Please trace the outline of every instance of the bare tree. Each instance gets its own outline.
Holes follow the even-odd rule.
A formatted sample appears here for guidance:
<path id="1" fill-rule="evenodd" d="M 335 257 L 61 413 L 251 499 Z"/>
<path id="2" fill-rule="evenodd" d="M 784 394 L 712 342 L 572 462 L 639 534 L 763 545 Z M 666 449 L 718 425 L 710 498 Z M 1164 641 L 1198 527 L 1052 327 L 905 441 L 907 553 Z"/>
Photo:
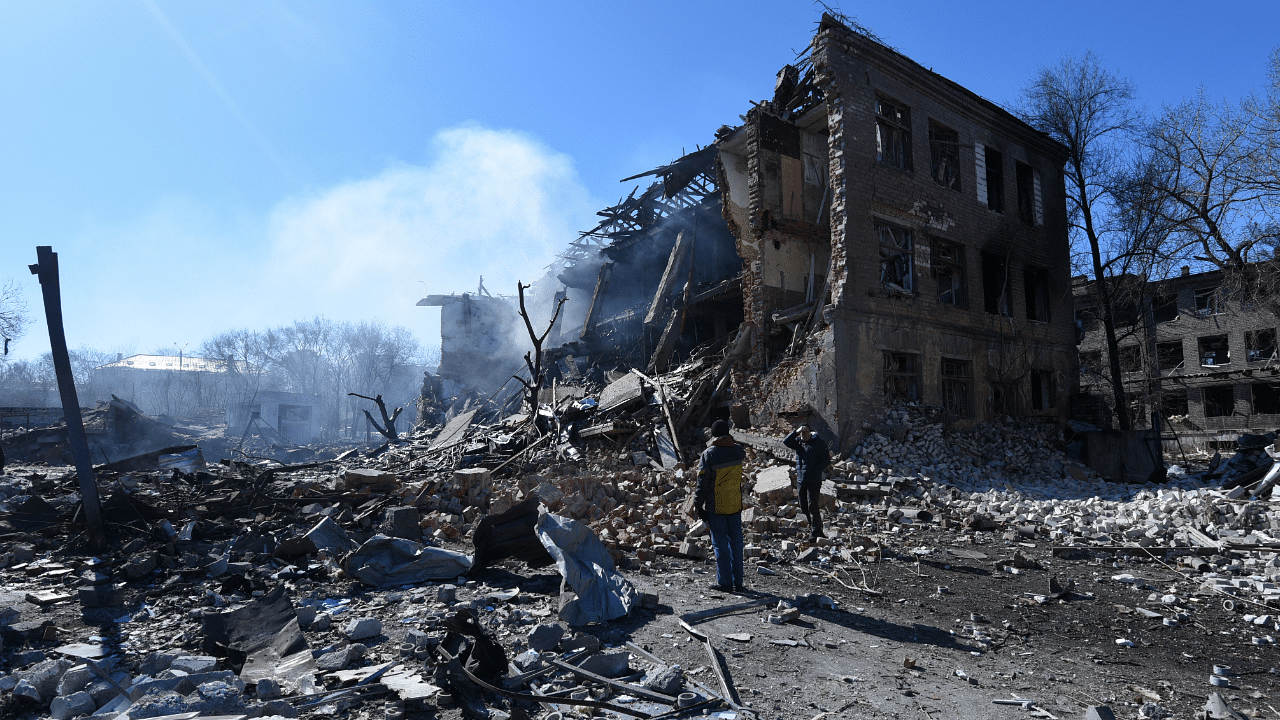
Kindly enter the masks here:
<path id="1" fill-rule="evenodd" d="M 1075 238 L 1087 242 L 1087 256 L 1102 304 L 1102 316 L 1109 358 L 1110 380 L 1120 430 L 1129 430 L 1133 425 L 1128 413 L 1118 348 L 1115 309 L 1109 280 L 1114 273 L 1108 269 L 1125 252 L 1104 252 L 1106 227 L 1103 221 L 1111 201 L 1112 169 L 1118 166 L 1122 153 L 1122 143 L 1138 126 L 1139 117 L 1133 106 L 1135 91 L 1131 82 L 1107 70 L 1094 53 L 1090 52 L 1079 58 L 1065 58 L 1056 65 L 1040 69 L 1023 92 L 1020 114 L 1026 122 L 1064 144 L 1069 152 L 1066 170 L 1067 196 L 1070 228 Z"/>
<path id="2" fill-rule="evenodd" d="M 26 304 L 17 285 L 10 279 L 0 289 L 0 341 L 3 345 L 3 352 L 0 357 L 8 356 L 11 344 L 19 339 L 25 333 L 25 328 L 29 321 Z"/>
<path id="3" fill-rule="evenodd" d="M 536 422 L 539 403 L 538 398 L 540 390 L 546 380 L 546 373 L 542 363 L 543 344 L 556 323 L 560 312 L 567 298 L 563 297 L 559 299 L 546 330 L 540 336 L 536 333 L 525 305 L 524 291 L 530 286 L 518 281 L 518 290 L 520 314 L 525 324 L 533 349 L 532 353 L 526 353 L 524 357 L 531 378 L 527 381 L 517 375 L 515 377 L 524 387 L 527 399 Z"/>

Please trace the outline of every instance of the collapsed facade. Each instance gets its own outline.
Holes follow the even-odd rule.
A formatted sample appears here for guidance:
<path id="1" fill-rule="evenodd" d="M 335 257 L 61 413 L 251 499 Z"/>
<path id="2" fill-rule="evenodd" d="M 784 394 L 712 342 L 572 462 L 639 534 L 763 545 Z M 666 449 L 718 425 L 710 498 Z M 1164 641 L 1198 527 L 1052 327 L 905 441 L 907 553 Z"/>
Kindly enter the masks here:
<path id="1" fill-rule="evenodd" d="M 1161 418 L 1161 436 L 1168 453 L 1186 449 L 1233 449 L 1242 433 L 1263 433 L 1280 428 L 1280 360 L 1277 353 L 1278 316 L 1261 305 L 1223 296 L 1221 271 L 1193 273 L 1185 265 L 1180 276 L 1159 281 L 1129 278 L 1131 287 L 1121 288 L 1122 301 L 1116 307 L 1119 359 L 1125 382 L 1129 414 L 1135 428 L 1151 429 L 1153 412 Z M 1075 314 L 1079 331 L 1080 397 L 1074 404 L 1076 418 L 1109 428 L 1112 415 L 1106 342 L 1096 284 L 1081 277 L 1075 281 Z"/>
<path id="2" fill-rule="evenodd" d="M 1067 390 L 1077 385 L 1063 172 L 1065 148 L 997 106 L 825 14 L 806 58 L 780 71 L 773 100 L 753 104 L 740 127 L 720 127 L 714 143 L 648 173 L 661 179 L 600 213 L 602 222 L 570 245 L 558 278 L 578 317 L 564 321 L 559 356 L 611 367 L 617 363 L 662 372 L 698 351 L 723 349 L 734 332 L 751 333 L 746 352 L 732 374 L 733 417 L 740 425 L 780 417 L 804 418 L 846 448 L 861 424 L 881 417 L 887 403 L 913 402 L 944 406 L 952 421 L 981 422 L 1003 414 L 1067 420 Z"/>

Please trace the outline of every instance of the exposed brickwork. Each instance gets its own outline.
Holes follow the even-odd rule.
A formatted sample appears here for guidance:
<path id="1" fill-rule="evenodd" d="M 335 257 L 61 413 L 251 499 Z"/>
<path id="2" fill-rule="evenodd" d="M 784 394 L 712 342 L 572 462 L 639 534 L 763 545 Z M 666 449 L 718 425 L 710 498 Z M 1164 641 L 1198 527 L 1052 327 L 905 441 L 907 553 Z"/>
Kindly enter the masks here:
<path id="1" fill-rule="evenodd" d="M 814 408 L 847 441 L 846 428 L 881 414 L 884 403 L 883 353 L 906 352 L 917 359 L 919 400 L 942 404 L 941 359 L 966 361 L 971 371 L 969 417 L 981 422 L 1001 408 L 1022 414 L 1039 414 L 1066 419 L 1068 391 L 1077 384 L 1061 147 L 996 106 L 843 26 L 825 21 L 812 47 L 813 64 L 825 98 L 830 201 L 832 332 L 825 361 L 834 369 L 835 407 Z M 765 233 L 784 231 L 775 225 L 767 228 L 762 206 L 768 190 L 760 161 L 759 108 L 748 116 L 753 238 L 744 255 L 749 301 L 748 317 L 766 326 L 768 316 L 791 298 L 771 293 L 753 273 L 753 262 L 774 250 Z M 911 171 L 877 161 L 877 95 L 909 109 Z M 879 222 L 913 233 L 913 293 L 894 292 L 881 283 Z M 968 306 L 940 304 L 938 281 L 933 277 L 930 246 L 935 239 L 961 246 Z M 931 120 L 958 132 L 960 190 L 943 187 L 932 179 L 929 130 Z M 994 212 L 979 200 L 975 143 L 1002 153 L 1004 213 Z M 990 314 L 984 310 L 983 252 L 997 254 L 1009 267 L 1008 314 Z M 1024 269 L 1044 273 L 1048 321 L 1028 320 Z M 1032 223 L 1020 219 L 1016 163 L 1028 164 L 1038 176 Z M 795 369 L 790 362 L 762 385 L 756 408 L 774 407 L 767 397 L 780 394 L 796 398 Z M 1029 387 L 1032 371 L 1049 378 L 1053 408 L 1032 409 L 1032 396 L 1048 406 L 1045 394 Z M 752 355 L 757 366 L 764 361 L 765 340 L 761 338 Z"/>

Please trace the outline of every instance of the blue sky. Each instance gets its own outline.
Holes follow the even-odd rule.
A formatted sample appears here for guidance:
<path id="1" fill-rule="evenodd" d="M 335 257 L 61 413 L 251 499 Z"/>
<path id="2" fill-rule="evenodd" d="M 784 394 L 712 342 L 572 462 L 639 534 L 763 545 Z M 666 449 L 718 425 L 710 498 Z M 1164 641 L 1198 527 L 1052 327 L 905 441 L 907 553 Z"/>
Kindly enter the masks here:
<path id="1" fill-rule="evenodd" d="M 266 328 L 321 314 L 339 320 L 377 319 L 411 327 L 426 344 L 438 343 L 435 310 L 413 306 L 426 293 L 472 290 L 482 273 L 490 291 L 513 292 L 516 279 L 530 280 L 603 207 L 631 189 L 617 180 L 651 168 L 711 140 L 715 130 L 772 93 L 774 73 L 808 43 L 822 8 L 809 2 L 503 3 L 225 1 L 221 2 L 8 0 L 0 6 L 0 282 L 11 279 L 25 290 L 33 321 L 10 357 L 33 357 L 48 349 L 37 280 L 27 272 L 37 245 L 51 245 L 60 255 L 68 343 L 117 353 L 195 346 L 212 334 L 237 327 Z M 1267 54 L 1280 42 L 1280 3 L 926 2 L 841 5 L 900 52 L 996 102 L 1010 103 L 1037 67 L 1090 49 L 1137 84 L 1142 103 L 1153 108 L 1188 97 L 1203 85 L 1213 97 L 1235 99 L 1262 85 Z"/>

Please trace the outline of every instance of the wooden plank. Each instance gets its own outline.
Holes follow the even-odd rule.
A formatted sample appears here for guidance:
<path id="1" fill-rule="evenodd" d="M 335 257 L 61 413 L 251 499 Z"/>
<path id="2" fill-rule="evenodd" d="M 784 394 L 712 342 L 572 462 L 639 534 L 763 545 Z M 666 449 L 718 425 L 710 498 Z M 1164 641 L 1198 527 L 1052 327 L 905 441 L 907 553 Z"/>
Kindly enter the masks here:
<path id="1" fill-rule="evenodd" d="M 681 231 L 678 235 L 669 257 L 666 267 L 644 321 L 645 326 L 648 327 L 656 325 L 665 307 L 667 297 L 670 293 L 680 269 L 685 260 L 690 243 L 686 239 L 685 231 Z"/>
<path id="2" fill-rule="evenodd" d="M 682 623 L 692 624 L 723 615 L 771 604 L 781 599 L 773 595 L 745 602 L 684 614 L 680 616 Z M 691 628 L 688 629 L 693 632 Z"/>

